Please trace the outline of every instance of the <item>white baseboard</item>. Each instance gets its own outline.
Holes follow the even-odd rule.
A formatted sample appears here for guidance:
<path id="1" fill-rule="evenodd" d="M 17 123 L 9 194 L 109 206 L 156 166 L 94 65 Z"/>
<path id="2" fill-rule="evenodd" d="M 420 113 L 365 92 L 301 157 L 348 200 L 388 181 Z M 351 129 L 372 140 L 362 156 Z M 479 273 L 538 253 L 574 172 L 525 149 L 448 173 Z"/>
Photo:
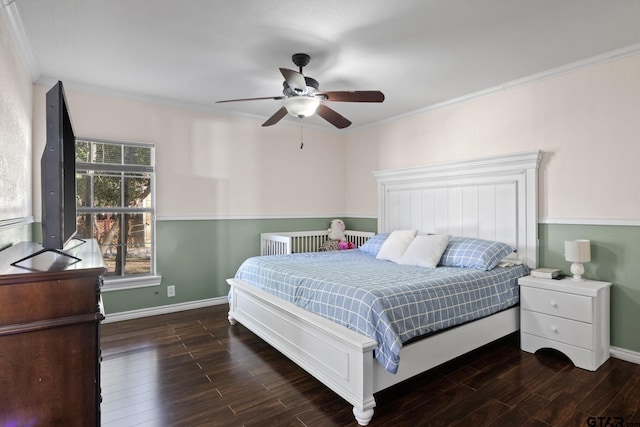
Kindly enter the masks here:
<path id="1" fill-rule="evenodd" d="M 195 309 L 224 304 L 228 304 L 228 298 L 225 296 L 215 298 L 168 305 L 143 309 L 133 310 L 119 313 L 107 314 L 102 323 L 110 323 L 152 316 L 171 313 L 193 309 Z M 611 346 L 610 351 L 611 357 L 623 360 L 640 365 L 640 353 L 627 349 Z"/>
<path id="2" fill-rule="evenodd" d="M 115 313 L 106 315 L 102 323 L 110 323 L 158 315 L 171 313 L 223 304 L 228 304 L 228 299 L 226 296 L 220 297 L 202 300 L 180 303 L 130 311 Z"/>
<path id="3" fill-rule="evenodd" d="M 626 349 L 621 348 L 612 346 L 610 349 L 610 353 L 612 357 L 630 362 L 637 364 L 640 364 L 640 352 L 637 352 Z"/>

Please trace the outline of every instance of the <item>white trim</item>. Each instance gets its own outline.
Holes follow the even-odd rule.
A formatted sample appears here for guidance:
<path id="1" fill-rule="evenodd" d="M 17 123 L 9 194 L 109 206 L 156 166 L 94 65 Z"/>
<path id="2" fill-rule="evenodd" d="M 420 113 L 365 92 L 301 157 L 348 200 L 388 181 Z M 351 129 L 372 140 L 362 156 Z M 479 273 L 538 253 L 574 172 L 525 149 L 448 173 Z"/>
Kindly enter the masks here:
<path id="1" fill-rule="evenodd" d="M 216 305 L 227 304 L 228 300 L 226 296 L 220 297 L 174 304 L 134 310 L 110 314 L 107 314 L 102 323 L 110 323 L 141 318 L 146 317 L 172 313 L 182 311 L 207 307 Z"/>
<path id="2" fill-rule="evenodd" d="M 539 220 L 540 224 L 587 225 L 600 225 L 623 226 L 640 226 L 640 219 L 628 218 L 617 219 L 611 218 L 552 218 L 546 217 Z"/>
<path id="3" fill-rule="evenodd" d="M 376 171 L 373 173 L 377 181 L 387 183 L 439 178 L 452 176 L 457 177 L 462 174 L 475 175 L 483 173 L 493 173 L 498 172 L 532 168 L 538 167 L 542 157 L 542 152 L 538 150 L 487 157 L 468 159 L 408 168 Z"/>
<path id="4" fill-rule="evenodd" d="M 500 84 L 495 86 L 430 105 L 425 107 L 402 114 L 390 117 L 377 122 L 349 129 L 348 132 L 350 132 L 384 124 L 423 113 L 447 107 L 456 104 L 491 95 L 497 93 L 557 77 L 631 56 L 635 55 L 640 53 L 640 43 L 636 43 L 631 45 L 577 61 L 571 63 Z"/>
<path id="5" fill-rule="evenodd" d="M 340 218 L 349 217 L 348 215 L 342 214 L 329 214 L 320 215 L 316 214 L 285 214 L 279 215 L 275 214 L 265 215 L 183 215 L 177 216 L 165 215 L 161 216 L 156 214 L 156 221 L 189 221 L 212 220 L 257 220 L 280 219 L 305 219 L 328 218 Z M 365 218 L 365 216 L 358 215 L 357 218 Z M 376 218 L 374 215 L 369 218 Z"/>
<path id="6" fill-rule="evenodd" d="M 566 74 L 638 54 L 640 53 L 640 43 L 638 43 L 551 69 L 458 97 L 447 100 L 405 113 L 387 118 L 373 123 L 359 126 L 353 125 L 346 129 L 339 130 L 335 128 L 317 125 L 310 123 L 305 123 L 305 127 L 312 127 L 326 131 L 348 133 L 376 126 L 419 114 L 447 107 L 452 105 L 487 96 L 510 89 L 519 87 L 560 76 Z M 262 121 L 264 117 L 252 114 L 227 111 L 218 107 L 178 101 L 95 86 L 70 81 L 64 83 L 67 88 L 81 92 L 120 97 L 172 107 L 188 109 L 216 114 Z M 47 86 L 56 82 L 58 80 L 45 76 L 40 76 L 33 79 L 35 83 Z M 299 126 L 298 122 L 283 120 L 281 124 L 291 126 Z M 15 28 L 11 27 L 13 33 Z"/>
<path id="7" fill-rule="evenodd" d="M 147 276 L 133 276 L 112 278 L 108 276 L 104 278 L 102 287 L 100 292 L 105 293 L 115 291 L 126 290 L 148 287 L 159 286 L 161 282 L 162 276 L 156 275 L 151 275 Z"/>
<path id="8" fill-rule="evenodd" d="M 112 323 L 146 317 L 195 309 L 224 304 L 228 304 L 228 298 L 224 296 L 215 298 L 187 302 L 155 307 L 108 314 L 102 323 Z M 637 364 L 640 364 L 640 353 L 627 349 L 611 346 L 610 351 L 611 357 Z"/>
<path id="9" fill-rule="evenodd" d="M 16 4 L 15 0 L 2 0 L 2 11 L 4 11 L 4 15 L 17 49 L 29 72 L 33 83 L 39 76 L 40 72 L 38 68 L 28 35 L 27 35 L 18 10 Z"/>
<path id="10" fill-rule="evenodd" d="M 637 364 L 640 364 L 640 352 L 637 352 L 630 350 L 622 348 L 611 346 L 610 351 L 611 356 L 615 358 Z"/>
<path id="11" fill-rule="evenodd" d="M 29 216 L 27 217 L 15 218 L 4 220 L 0 220 L 0 231 L 2 231 L 19 226 L 31 224 L 35 221 L 33 216 Z"/>
<path id="12" fill-rule="evenodd" d="M 402 114 L 390 117 L 367 125 L 356 126 L 341 130 L 335 128 L 306 123 L 305 126 L 320 129 L 325 131 L 349 133 L 430 111 L 515 88 L 556 77 L 638 54 L 640 50 L 640 42 L 617 49 L 517 79 L 508 82 L 431 105 Z M 230 116 L 242 117 L 254 120 L 264 120 L 264 117 L 246 113 L 230 112 L 219 107 L 188 102 L 184 102 L 146 95 L 139 94 L 69 81 L 64 84 L 69 88 L 78 91 L 120 97 L 173 107 L 189 109 Z M 5 12 L 6 20 L 19 51 L 31 74 L 33 82 L 46 86 L 55 83 L 57 79 L 40 75 L 30 42 L 24 28 L 14 0 L 2 0 L 2 8 Z M 298 123 L 291 120 L 283 120 L 281 124 L 291 126 L 298 126 Z"/>
<path id="13" fill-rule="evenodd" d="M 338 217 L 355 218 L 369 219 L 373 219 L 378 220 L 377 215 L 373 214 L 374 215 L 367 214 L 363 214 L 349 213 L 351 214 L 346 214 L 342 216 L 338 216 Z"/>
<path id="14" fill-rule="evenodd" d="M 71 81 L 65 81 L 65 88 L 68 90 L 104 96 L 122 98 L 130 100 L 154 104 L 172 108 L 184 109 L 188 110 L 252 120 L 263 122 L 266 119 L 260 115 L 227 110 L 214 104 L 210 105 L 164 98 L 127 91 Z M 34 81 L 35 84 L 46 86 L 51 86 L 59 80 L 52 77 L 39 75 Z M 345 130 L 307 122 L 305 122 L 305 128 L 312 128 L 337 133 Z M 300 123 L 291 116 L 283 118 L 279 124 L 283 125 L 299 127 Z"/>

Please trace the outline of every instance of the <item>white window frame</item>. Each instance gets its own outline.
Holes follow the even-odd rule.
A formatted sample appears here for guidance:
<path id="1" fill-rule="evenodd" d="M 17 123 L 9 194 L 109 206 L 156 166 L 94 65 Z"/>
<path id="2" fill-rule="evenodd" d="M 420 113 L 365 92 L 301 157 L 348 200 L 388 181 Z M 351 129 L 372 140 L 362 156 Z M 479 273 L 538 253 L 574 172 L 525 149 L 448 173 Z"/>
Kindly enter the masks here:
<path id="1" fill-rule="evenodd" d="M 161 282 L 161 276 L 157 275 L 156 264 L 156 185 L 155 162 L 155 145 L 150 143 L 109 140 L 86 137 L 77 137 L 75 141 L 103 144 L 151 148 L 151 166 L 140 166 L 116 164 L 76 162 L 76 170 L 92 170 L 122 172 L 133 171 L 151 173 L 151 209 L 127 208 L 106 209 L 102 207 L 83 207 L 77 206 L 77 214 L 89 214 L 100 213 L 106 210 L 116 213 L 138 213 L 142 212 L 151 214 L 151 222 L 150 226 L 152 238 L 151 245 L 151 262 L 149 274 L 115 276 L 104 276 L 101 291 L 106 292 L 146 287 L 159 286 Z M 93 186 L 91 190 L 93 201 Z"/>

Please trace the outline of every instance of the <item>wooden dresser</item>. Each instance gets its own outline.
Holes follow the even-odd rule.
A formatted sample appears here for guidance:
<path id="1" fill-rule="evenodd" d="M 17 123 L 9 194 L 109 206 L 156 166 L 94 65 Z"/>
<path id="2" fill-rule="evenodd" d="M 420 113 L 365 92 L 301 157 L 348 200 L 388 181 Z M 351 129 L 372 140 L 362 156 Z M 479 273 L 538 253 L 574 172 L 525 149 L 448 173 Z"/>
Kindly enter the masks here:
<path id="1" fill-rule="evenodd" d="M 0 426 L 100 426 L 100 368 L 99 327 L 103 316 L 100 301 L 100 284 L 105 265 L 97 244 L 94 240 L 83 242 L 72 240 L 66 248 L 67 252 L 81 259 L 78 263 L 70 258 L 51 252 L 47 252 L 20 263 L 20 267 L 12 266 L 12 263 L 41 249 L 39 244 L 23 241 L 0 252 Z"/>

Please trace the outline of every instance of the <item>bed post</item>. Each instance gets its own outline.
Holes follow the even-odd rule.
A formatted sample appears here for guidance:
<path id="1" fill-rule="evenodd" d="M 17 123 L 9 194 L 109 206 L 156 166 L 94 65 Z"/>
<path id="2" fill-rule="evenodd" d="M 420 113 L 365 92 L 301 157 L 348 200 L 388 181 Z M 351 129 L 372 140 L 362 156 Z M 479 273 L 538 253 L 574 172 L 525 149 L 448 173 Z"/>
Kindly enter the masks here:
<path id="1" fill-rule="evenodd" d="M 377 344 L 374 340 L 343 327 L 331 321 L 254 287 L 236 278 L 226 280 L 231 287 L 230 308 L 228 317 L 230 322 L 239 322 L 308 372 L 352 405 L 355 418 L 360 425 L 367 425 L 373 416 L 376 404 L 373 393 L 374 350 Z"/>
<path id="2" fill-rule="evenodd" d="M 360 425 L 364 426 L 368 425 L 373 416 L 374 412 L 373 408 L 362 410 L 359 409 L 354 406 L 353 411 L 354 416 L 356 420 Z"/>

